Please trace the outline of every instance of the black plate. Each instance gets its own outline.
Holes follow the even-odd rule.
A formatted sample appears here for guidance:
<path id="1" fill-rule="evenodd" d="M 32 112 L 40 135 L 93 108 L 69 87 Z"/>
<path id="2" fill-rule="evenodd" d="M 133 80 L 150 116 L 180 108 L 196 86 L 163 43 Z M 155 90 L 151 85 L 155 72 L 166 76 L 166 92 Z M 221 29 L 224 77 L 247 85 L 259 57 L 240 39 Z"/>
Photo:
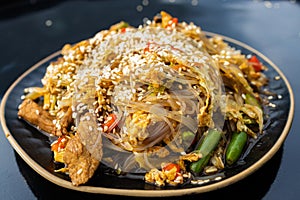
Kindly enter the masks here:
<path id="1" fill-rule="evenodd" d="M 24 88 L 28 87 L 41 85 L 41 80 L 49 63 L 55 60 L 60 56 L 60 52 L 57 52 L 44 59 L 32 67 L 13 83 L 6 93 L 1 104 L 1 122 L 5 133 L 9 141 L 18 154 L 24 159 L 24 161 L 43 177 L 56 184 L 70 189 L 93 193 L 139 196 L 171 196 L 205 192 L 217 189 L 229 185 L 242 179 L 249 175 L 266 163 L 278 150 L 284 141 L 287 135 L 292 122 L 294 110 L 294 99 L 292 90 L 287 80 L 278 67 L 273 64 L 269 59 L 256 50 L 240 42 L 230 38 L 222 36 L 229 44 L 237 49 L 241 50 L 243 54 L 256 54 L 263 63 L 268 69 L 265 73 L 269 80 L 269 85 L 265 88 L 272 93 L 277 94 L 270 98 L 270 104 L 264 108 L 268 118 L 264 127 L 264 133 L 254 145 L 250 153 L 244 159 L 245 163 L 225 170 L 225 178 L 219 181 L 214 182 L 210 182 L 205 185 L 186 185 L 175 188 L 171 187 L 165 188 L 160 188 L 147 184 L 145 184 L 143 180 L 123 178 L 101 174 L 101 167 L 91 180 L 85 185 L 77 187 L 73 186 L 69 180 L 68 176 L 53 172 L 54 166 L 52 154 L 50 150 L 50 142 L 48 137 L 40 132 L 17 117 L 18 106 L 21 102 L 21 98 Z M 213 36 L 213 33 L 207 33 L 208 36 Z"/>

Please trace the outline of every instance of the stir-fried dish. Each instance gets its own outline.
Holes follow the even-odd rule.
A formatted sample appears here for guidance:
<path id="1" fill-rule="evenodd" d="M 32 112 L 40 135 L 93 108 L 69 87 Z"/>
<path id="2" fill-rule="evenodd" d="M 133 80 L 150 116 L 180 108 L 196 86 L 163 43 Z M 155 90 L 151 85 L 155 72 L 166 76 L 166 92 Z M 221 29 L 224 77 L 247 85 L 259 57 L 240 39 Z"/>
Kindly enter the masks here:
<path id="1" fill-rule="evenodd" d="M 109 173 L 119 176 L 132 173 L 142 175 L 145 181 L 159 186 L 193 183 L 203 177 L 219 173 L 235 165 L 241 160 L 250 140 L 255 140 L 262 133 L 263 123 L 263 108 L 259 94 L 260 88 L 268 82 L 262 72 L 265 68 L 255 55 L 246 56 L 226 43 L 218 36 L 208 38 L 200 28 L 192 23 L 180 22 L 166 12 L 162 12 L 151 21 L 136 28 L 124 22 L 113 25 L 110 29 L 101 31 L 91 38 L 73 45 L 65 45 L 61 51 L 62 55 L 57 61 L 50 63 L 42 80 L 43 87 L 34 87 L 26 88 L 23 102 L 19 107 L 19 116 L 43 131 L 57 137 L 51 145 L 55 162 L 60 164 L 56 172 L 68 174 L 74 186 L 85 184 L 94 174 L 100 164 L 110 169 Z"/>

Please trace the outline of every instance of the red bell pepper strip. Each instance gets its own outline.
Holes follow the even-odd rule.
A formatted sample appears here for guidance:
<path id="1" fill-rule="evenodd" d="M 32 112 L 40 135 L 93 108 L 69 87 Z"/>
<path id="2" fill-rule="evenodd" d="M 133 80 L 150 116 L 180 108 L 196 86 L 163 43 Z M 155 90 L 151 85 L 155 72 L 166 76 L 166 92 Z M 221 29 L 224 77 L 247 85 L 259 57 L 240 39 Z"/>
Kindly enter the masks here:
<path id="1" fill-rule="evenodd" d="M 256 72 L 260 72 L 263 68 L 263 65 L 262 64 L 257 57 L 258 56 L 252 55 L 251 58 L 248 59 L 249 62 L 253 67 Z"/>
<path id="2" fill-rule="evenodd" d="M 169 171 L 173 169 L 174 168 L 176 168 L 176 171 L 177 173 L 180 172 L 180 166 L 178 164 L 172 163 L 168 163 L 164 166 L 163 166 L 162 170 L 165 171 Z"/>
<path id="3" fill-rule="evenodd" d="M 168 23 L 166 27 L 171 27 L 174 25 L 172 24 L 177 25 L 178 23 L 178 18 L 172 18 Z"/>
<path id="4" fill-rule="evenodd" d="M 103 125 L 104 132 L 109 132 L 114 129 L 117 124 L 117 117 L 116 115 L 112 113 L 113 114 L 109 114 Z"/>
<path id="5" fill-rule="evenodd" d="M 51 145 L 51 150 L 54 151 L 58 152 L 59 150 L 64 149 L 67 143 L 68 139 L 67 140 L 66 136 L 61 136 L 57 139 L 58 140 Z"/>

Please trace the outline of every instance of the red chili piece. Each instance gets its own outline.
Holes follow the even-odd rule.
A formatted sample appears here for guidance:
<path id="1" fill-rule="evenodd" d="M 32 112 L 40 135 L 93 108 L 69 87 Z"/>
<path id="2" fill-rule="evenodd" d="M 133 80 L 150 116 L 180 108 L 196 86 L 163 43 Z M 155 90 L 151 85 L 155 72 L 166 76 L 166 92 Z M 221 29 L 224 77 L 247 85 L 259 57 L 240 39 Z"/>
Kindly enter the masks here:
<path id="1" fill-rule="evenodd" d="M 257 57 L 258 56 L 252 55 L 251 58 L 248 59 L 248 60 L 253 67 L 256 72 L 260 72 L 263 68 L 263 65 L 262 64 Z"/>
<path id="2" fill-rule="evenodd" d="M 169 163 L 165 165 L 162 170 L 165 171 L 169 171 L 173 169 L 174 168 L 176 168 L 176 171 L 177 173 L 180 172 L 180 166 L 177 164 L 173 163 Z"/>
<path id="3" fill-rule="evenodd" d="M 117 125 L 116 120 L 117 120 L 117 116 L 116 115 L 112 113 L 113 114 L 109 114 L 103 125 L 104 131 L 105 132 L 110 131 Z"/>
<path id="4" fill-rule="evenodd" d="M 66 145 L 67 141 L 67 138 L 64 136 L 60 136 L 57 140 L 57 142 L 52 145 L 51 148 L 52 151 L 58 151 L 60 149 L 64 149 Z"/>

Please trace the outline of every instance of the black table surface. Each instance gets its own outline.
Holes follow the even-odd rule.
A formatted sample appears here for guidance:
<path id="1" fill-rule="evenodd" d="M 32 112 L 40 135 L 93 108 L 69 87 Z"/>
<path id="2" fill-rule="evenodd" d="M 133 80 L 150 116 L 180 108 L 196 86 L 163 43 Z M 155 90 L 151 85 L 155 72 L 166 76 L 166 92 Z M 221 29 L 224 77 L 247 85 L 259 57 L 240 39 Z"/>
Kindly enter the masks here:
<path id="1" fill-rule="evenodd" d="M 111 1 L 105 0 L 75 1 L 19 0 L 0 3 L 0 95 L 1 99 L 9 86 L 26 70 L 43 58 L 58 50 L 66 43 L 74 43 L 93 36 L 97 31 L 107 28 L 120 20 L 124 20 L 135 26 L 142 23 L 144 19 L 151 18 L 161 10 L 165 10 L 187 22 L 192 21 L 204 30 L 228 36 L 243 42 L 253 47 L 271 59 L 284 73 L 292 86 L 295 96 L 295 110 L 294 121 L 288 136 L 283 145 L 271 160 L 253 174 L 242 180 L 230 186 L 214 191 L 206 193 L 181 197 L 172 197 L 164 199 L 215 199 L 219 198 L 234 199 L 268 199 L 272 200 L 283 199 L 300 199 L 300 153 L 300 139 L 299 135 L 300 111 L 297 103 L 299 99 L 300 87 L 300 3 L 296 1 L 263 1 L 259 0 L 251 1 L 217 0 L 164 0 L 160 1 L 136 0 L 115 0 Z M 5 136 L 0 128 L 0 199 L 60 199 L 68 197 L 70 199 L 120 199 L 124 197 L 99 194 L 89 194 L 62 188 L 48 181 L 31 169 L 12 148 Z"/>

